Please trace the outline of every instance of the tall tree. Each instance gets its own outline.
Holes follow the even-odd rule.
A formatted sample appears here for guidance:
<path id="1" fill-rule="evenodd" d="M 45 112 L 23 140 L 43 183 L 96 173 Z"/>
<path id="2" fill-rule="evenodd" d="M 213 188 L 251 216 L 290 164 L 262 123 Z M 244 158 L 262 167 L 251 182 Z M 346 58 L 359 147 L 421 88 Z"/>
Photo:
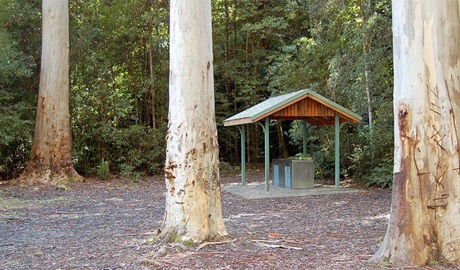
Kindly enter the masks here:
<path id="1" fill-rule="evenodd" d="M 433 261 L 460 261 L 460 219 L 458 218 L 460 210 L 460 157 L 459 144 L 460 112 L 460 3 L 456 0 L 437 1 L 395 0 L 393 4 L 394 58 L 395 81 L 394 85 L 395 147 L 394 185 L 391 216 L 387 233 L 379 250 L 371 260 L 376 262 L 386 260 L 396 265 L 421 265 Z"/>
<path id="2" fill-rule="evenodd" d="M 212 41 L 211 18 L 211 0 L 172 0 L 170 7 L 170 64 L 169 99 L 169 124 L 167 136 L 167 150 L 165 168 L 165 174 L 167 191 L 166 200 L 166 216 L 163 233 L 163 237 L 177 236 L 181 238 L 174 240 L 200 242 L 205 240 L 217 238 L 227 235 L 222 216 L 217 133 L 215 117 Z"/>
<path id="3" fill-rule="evenodd" d="M 69 26 L 68 0 L 42 0 L 42 48 L 40 80 L 37 111 L 35 129 L 30 160 L 20 180 L 29 184 L 58 184 L 79 176 L 74 169 L 72 162 L 72 141 L 70 125 L 69 100 Z"/>

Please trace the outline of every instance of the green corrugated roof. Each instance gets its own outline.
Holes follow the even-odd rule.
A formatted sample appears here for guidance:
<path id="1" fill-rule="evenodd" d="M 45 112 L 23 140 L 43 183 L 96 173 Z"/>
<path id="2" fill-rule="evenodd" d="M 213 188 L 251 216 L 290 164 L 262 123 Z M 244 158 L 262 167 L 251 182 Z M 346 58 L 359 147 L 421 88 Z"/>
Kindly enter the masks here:
<path id="1" fill-rule="evenodd" d="M 299 101 L 311 95 L 327 106 L 334 110 L 341 115 L 348 115 L 355 122 L 361 122 L 362 117 L 355 113 L 315 92 L 308 89 L 305 89 L 273 97 L 272 97 L 245 110 L 223 121 L 225 126 L 229 126 L 253 123 L 259 121 L 261 117 L 266 117 L 276 112 L 288 104 L 297 100 Z"/>

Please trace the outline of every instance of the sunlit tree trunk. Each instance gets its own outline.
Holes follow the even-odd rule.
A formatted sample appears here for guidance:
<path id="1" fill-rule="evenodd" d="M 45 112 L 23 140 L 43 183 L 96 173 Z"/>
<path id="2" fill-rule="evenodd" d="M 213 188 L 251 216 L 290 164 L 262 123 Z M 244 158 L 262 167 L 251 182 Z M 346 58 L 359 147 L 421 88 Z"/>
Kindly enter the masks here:
<path id="1" fill-rule="evenodd" d="M 162 237 L 173 237 L 175 241 L 189 241 L 200 242 L 221 237 L 227 235 L 222 216 L 221 203 L 221 191 L 219 175 L 219 162 L 217 132 L 215 117 L 211 16 L 211 0 L 172 0 L 170 12 L 170 71 L 169 94 L 169 125 L 167 137 L 167 149 L 165 169 L 165 174 L 167 191 L 166 200 L 166 215 Z"/>
<path id="2" fill-rule="evenodd" d="M 393 6 L 394 52 L 395 86 L 394 92 L 395 130 L 395 152 L 394 185 L 391 215 L 388 230 L 380 249 L 371 260 L 377 262 L 386 260 L 396 265 L 420 265 L 437 261 L 460 261 L 460 150 L 459 146 L 460 110 L 460 10 L 459 0 L 432 1 L 426 0 L 394 0 Z"/>
<path id="3" fill-rule="evenodd" d="M 40 80 L 35 130 L 32 147 L 31 158 L 25 171 L 19 180 L 28 184 L 57 184 L 80 178 L 74 169 L 72 162 L 72 141 L 70 123 L 69 100 L 69 31 L 68 0 L 42 0 L 42 20 L 43 24 Z"/>

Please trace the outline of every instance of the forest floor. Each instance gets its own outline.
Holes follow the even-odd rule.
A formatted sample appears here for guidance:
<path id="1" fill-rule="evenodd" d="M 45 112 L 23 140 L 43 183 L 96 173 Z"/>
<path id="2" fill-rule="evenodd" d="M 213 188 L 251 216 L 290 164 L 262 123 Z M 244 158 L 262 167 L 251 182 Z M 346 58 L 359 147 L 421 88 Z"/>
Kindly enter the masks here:
<path id="1" fill-rule="evenodd" d="M 393 268 L 388 265 L 373 265 L 366 262 L 376 251 L 386 231 L 390 207 L 391 191 L 387 189 L 363 189 L 359 192 L 316 196 L 256 199 L 248 200 L 224 191 L 222 195 L 223 211 L 226 227 L 233 240 L 227 243 L 190 247 L 172 244 L 163 246 L 149 243 L 148 239 L 153 237 L 162 224 L 164 213 L 164 180 L 160 177 L 151 177 L 138 182 L 118 179 L 103 182 L 89 179 L 83 183 L 64 187 L 15 187 L 4 184 L 0 186 L 0 269 L 246 269 L 416 269 L 412 268 Z M 419 269 L 460 269 L 460 264 L 435 263 Z M 249 183 L 262 181 L 264 175 L 259 171 L 251 171 L 247 178 Z M 223 185 L 241 182 L 238 175 L 220 177 Z"/>

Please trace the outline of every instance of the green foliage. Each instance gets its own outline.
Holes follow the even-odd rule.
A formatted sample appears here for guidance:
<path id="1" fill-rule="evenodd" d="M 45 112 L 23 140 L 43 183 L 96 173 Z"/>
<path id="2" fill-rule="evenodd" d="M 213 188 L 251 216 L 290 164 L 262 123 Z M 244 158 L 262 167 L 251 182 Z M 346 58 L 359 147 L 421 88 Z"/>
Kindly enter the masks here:
<path id="1" fill-rule="evenodd" d="M 307 129 L 308 134 L 306 138 L 307 140 L 307 159 L 310 158 L 314 160 L 315 164 L 315 174 L 317 178 L 333 178 L 335 170 L 334 161 L 335 154 L 334 135 L 334 127 L 324 127 L 308 126 Z M 301 128 L 301 121 L 294 121 L 289 130 L 289 138 L 295 146 L 295 152 L 302 152 L 303 144 L 303 136 Z"/>
<path id="2" fill-rule="evenodd" d="M 369 186 L 373 185 L 381 187 L 391 187 L 393 179 L 393 136 L 384 130 L 380 130 L 381 125 L 376 125 L 376 128 L 373 132 L 372 136 L 373 142 L 372 147 L 369 142 L 370 138 L 370 134 L 368 130 L 364 130 L 359 133 L 362 144 L 355 147 L 353 152 L 350 156 L 351 165 L 348 169 L 355 179 L 359 180 L 365 183 Z"/>
<path id="3" fill-rule="evenodd" d="M 192 240 L 186 240 L 182 242 L 182 245 L 186 247 L 188 250 L 191 247 L 195 246 L 198 244 Z"/>
<path id="4" fill-rule="evenodd" d="M 334 156 L 335 158 L 335 146 L 333 140 L 328 140 L 316 145 L 312 150 L 312 158 L 315 163 L 315 176 L 319 178 L 333 178 L 334 176 L 335 168 L 334 164 L 335 164 Z M 330 134 L 333 132 L 324 131 Z M 330 135 L 330 138 L 333 138 L 333 135 Z"/>
<path id="5" fill-rule="evenodd" d="M 314 90 L 363 116 L 363 123 L 358 126 L 345 125 L 341 131 L 341 173 L 371 185 L 390 186 L 393 149 L 393 122 L 392 99 L 393 77 L 391 23 L 391 1 L 293 0 L 254 1 L 250 0 L 230 1 L 212 1 L 216 115 L 219 139 L 222 172 L 233 171 L 239 158 L 239 131 L 234 128 L 222 127 L 223 120 L 271 96 L 307 88 Z M 75 166 L 80 173 L 97 175 L 102 161 L 110 163 L 110 173 L 120 173 L 135 181 L 145 174 L 159 173 L 164 166 L 166 128 L 168 111 L 169 1 L 151 0 L 130 1 L 70 1 L 71 109 Z M 20 173 L 27 160 L 31 143 L 38 85 L 41 23 L 40 1 L 16 0 L 0 0 L 2 7 L 0 13 L 0 178 L 11 178 Z M 315 161 L 318 177 L 332 177 L 334 170 L 334 130 L 329 127 L 310 127 L 308 133 L 308 153 Z M 263 158 L 263 132 L 257 125 L 247 126 L 248 162 L 260 162 Z M 284 129 L 291 155 L 301 152 L 302 139 L 298 123 L 293 122 L 290 129 Z M 273 131 L 270 136 L 275 155 L 279 143 Z M 370 124 L 369 109 L 374 116 Z"/>
<path id="6" fill-rule="evenodd" d="M 164 164 L 165 142 L 165 121 L 167 113 L 167 48 L 168 33 L 167 28 L 168 14 L 166 1 L 140 1 L 98 2 L 72 2 L 71 7 L 71 56 L 71 74 L 72 124 L 74 132 L 74 160 L 77 170 L 84 175 L 93 173 L 98 161 L 104 159 L 110 162 L 112 171 L 136 180 L 144 174 L 158 173 Z"/>
<path id="7" fill-rule="evenodd" d="M 373 185 L 383 188 L 388 187 L 392 187 L 393 179 L 393 175 L 392 173 L 393 169 L 393 165 L 392 158 L 390 163 L 388 160 L 384 160 L 375 167 L 373 168 L 369 177 L 367 181 L 366 182 L 367 186 L 375 186 Z"/>
<path id="8" fill-rule="evenodd" d="M 132 184 L 137 183 L 141 181 L 143 176 L 144 176 L 144 173 L 139 171 L 134 171 L 135 168 L 133 166 L 126 164 L 121 164 L 120 166 L 121 172 L 121 176 L 126 177 Z"/>
<path id="9" fill-rule="evenodd" d="M 221 161 L 219 164 L 219 170 L 221 175 L 233 175 L 236 173 L 240 172 L 240 166 L 232 166 L 230 163 Z"/>
<path id="10" fill-rule="evenodd" d="M 165 149 L 166 149 L 165 140 L 166 129 L 165 127 L 154 130 L 151 128 L 146 128 L 143 126 L 134 125 L 122 131 L 122 135 L 118 143 L 119 155 L 114 155 L 116 163 L 117 163 L 125 173 L 129 172 L 132 174 L 133 171 L 143 172 L 151 174 L 160 173 L 164 165 Z"/>
<path id="11" fill-rule="evenodd" d="M 294 157 L 290 157 L 291 159 L 306 160 L 310 160 L 312 159 L 310 155 L 306 154 L 308 155 L 303 155 L 303 153 L 297 153 Z"/>
<path id="12" fill-rule="evenodd" d="M 97 168 L 97 174 L 98 178 L 102 180 L 106 180 L 110 178 L 110 173 L 109 162 L 103 159 L 102 158 Z"/>
<path id="13" fill-rule="evenodd" d="M 74 157 L 77 170 L 85 172 L 91 172 L 91 168 L 94 168 L 96 159 L 99 158 L 104 158 L 112 164 L 112 172 L 121 173 L 126 176 L 130 177 L 139 178 L 143 173 L 154 174 L 159 173 L 164 165 L 165 149 L 166 147 L 164 138 L 166 131 L 164 127 L 155 130 L 149 127 L 134 125 L 124 128 L 115 128 L 111 126 L 105 125 L 80 134 L 82 136 L 75 136 L 75 148 Z"/>
<path id="14" fill-rule="evenodd" d="M 33 27 L 28 27 L 25 22 L 35 21 L 36 15 L 33 3 L 22 3 L 25 5 L 17 5 L 11 2 L 1 0 L 2 8 L 0 12 L 0 132 L 0 178 L 8 179 L 18 176 L 22 171 L 28 161 L 31 142 L 31 137 L 33 129 L 34 107 L 36 92 L 36 87 L 31 87 L 29 83 L 34 77 L 35 69 L 37 65 L 33 56 L 29 54 L 33 49 L 35 44 L 27 43 L 34 40 L 34 35 L 29 35 L 28 40 L 24 35 Z M 17 22 L 14 18 L 21 18 L 22 22 Z"/>
<path id="15" fill-rule="evenodd" d="M 356 127 L 346 126 L 341 129 L 341 174 L 364 181 L 370 185 L 388 186 L 391 181 L 393 138 L 392 92 L 393 82 L 391 20 L 391 2 L 387 0 L 373 1 L 369 2 L 329 0 L 325 1 L 280 1 L 260 2 L 242 1 L 237 5 L 230 1 L 221 2 L 214 11 L 220 14 L 219 20 L 216 24 L 215 37 L 217 52 L 216 66 L 218 77 L 216 91 L 223 91 L 218 97 L 227 99 L 218 103 L 220 110 L 227 113 L 222 118 L 228 117 L 270 96 L 305 88 L 310 88 L 363 116 L 363 123 Z M 321 127 L 310 129 L 308 136 L 308 152 L 315 161 L 318 177 L 332 177 L 334 172 L 334 133 L 332 128 Z M 301 133 L 295 121 L 287 134 L 291 139 L 291 154 L 301 151 Z M 229 157 L 228 152 L 238 150 L 238 135 L 236 131 L 219 132 L 220 138 L 228 144 L 233 145 L 232 149 L 225 148 L 223 156 Z M 259 158 L 253 148 L 262 149 L 261 145 L 251 141 L 248 151 L 249 159 L 254 160 Z M 276 147 L 278 142 L 275 135 L 270 144 Z M 372 124 L 369 120 L 369 110 L 373 116 Z M 259 135 L 253 133 L 247 136 L 253 138 Z M 371 93 L 367 100 L 367 92 Z"/>

